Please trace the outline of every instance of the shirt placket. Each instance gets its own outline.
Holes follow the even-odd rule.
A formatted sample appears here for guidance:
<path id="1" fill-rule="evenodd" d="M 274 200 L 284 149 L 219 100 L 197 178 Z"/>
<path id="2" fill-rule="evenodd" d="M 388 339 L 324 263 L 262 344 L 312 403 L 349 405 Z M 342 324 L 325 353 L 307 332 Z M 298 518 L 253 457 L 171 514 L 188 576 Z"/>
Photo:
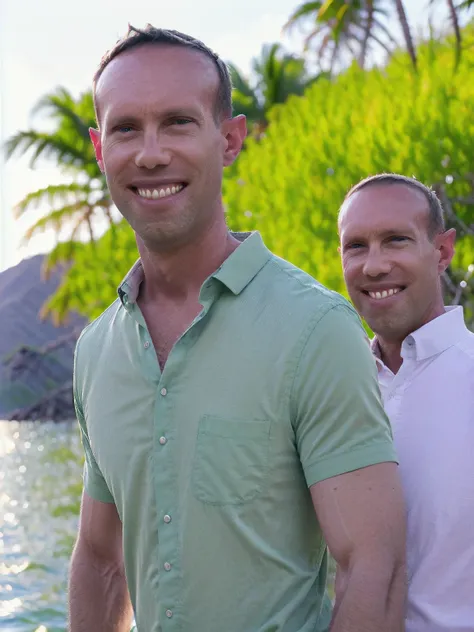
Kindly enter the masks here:
<path id="1" fill-rule="evenodd" d="M 154 416 L 154 437 L 153 470 L 158 520 L 158 561 L 160 570 L 158 599 L 160 604 L 161 623 L 163 630 L 178 630 L 182 628 L 184 615 L 182 608 L 183 578 L 180 548 L 179 550 L 181 519 L 178 502 L 179 494 L 179 478 L 176 464 L 179 462 L 175 440 L 177 423 L 182 423 L 186 421 L 177 419 L 175 413 L 175 397 L 174 393 L 189 351 L 198 335 L 198 324 L 206 316 L 211 303 L 210 299 L 203 304 L 203 308 L 190 326 L 177 341 L 170 353 L 162 373 L 156 359 L 156 365 L 159 375 L 156 390 Z"/>
<path id="2" fill-rule="evenodd" d="M 416 358 L 414 341 L 410 339 L 403 344 L 402 351 L 403 362 L 398 372 L 392 378 L 389 390 L 385 399 L 385 405 L 393 427 L 395 427 L 400 420 L 402 412 L 403 396 L 406 389 L 412 378 L 416 365 Z"/>

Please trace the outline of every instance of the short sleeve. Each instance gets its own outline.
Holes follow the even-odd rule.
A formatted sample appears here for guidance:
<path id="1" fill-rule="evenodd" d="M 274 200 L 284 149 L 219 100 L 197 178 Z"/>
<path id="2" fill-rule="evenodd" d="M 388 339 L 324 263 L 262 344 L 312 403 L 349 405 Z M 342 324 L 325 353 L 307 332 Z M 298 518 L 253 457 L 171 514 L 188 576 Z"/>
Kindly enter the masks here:
<path id="1" fill-rule="evenodd" d="M 307 338 L 300 356 L 293 384 L 291 401 L 296 442 L 308 487 L 328 478 L 382 462 L 397 462 L 389 420 L 383 408 L 377 377 L 377 370 L 367 336 L 357 315 L 350 306 L 339 304 L 326 312 L 318 321 Z"/>
<path id="2" fill-rule="evenodd" d="M 80 378 L 77 360 L 80 338 L 76 346 L 74 360 L 73 393 L 74 405 L 80 430 L 82 445 L 85 453 L 84 474 L 84 488 L 88 495 L 96 500 L 107 503 L 113 503 L 114 499 L 106 483 L 93 454 L 91 447 L 86 424 L 84 416 L 82 403 L 79 394 L 78 384 L 80 383 Z"/>

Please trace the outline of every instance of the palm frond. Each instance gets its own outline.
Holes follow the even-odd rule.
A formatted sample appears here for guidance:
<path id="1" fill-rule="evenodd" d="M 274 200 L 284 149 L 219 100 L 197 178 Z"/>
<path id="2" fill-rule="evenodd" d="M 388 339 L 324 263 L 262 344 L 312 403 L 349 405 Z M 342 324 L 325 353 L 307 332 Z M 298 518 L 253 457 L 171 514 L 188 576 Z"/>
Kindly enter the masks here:
<path id="1" fill-rule="evenodd" d="M 93 126 L 95 122 L 93 117 L 88 116 L 84 118 L 78 114 L 78 105 L 68 91 L 64 88 L 59 88 L 56 93 L 48 94 L 43 97 L 35 106 L 32 113 L 45 112 L 50 118 L 58 121 L 58 126 L 60 127 L 67 123 L 71 125 L 75 133 L 88 143 L 89 141 L 89 127 Z"/>
<path id="2" fill-rule="evenodd" d="M 374 18 L 374 27 L 386 36 L 389 41 L 394 47 L 398 47 L 399 43 L 390 30 L 384 23 L 377 18 Z"/>
<path id="3" fill-rule="evenodd" d="M 253 90 L 251 86 L 249 81 L 233 63 L 227 63 L 228 68 L 232 83 L 232 86 L 234 90 L 242 95 L 249 96 L 253 96 Z"/>
<path id="4" fill-rule="evenodd" d="M 85 247 L 83 242 L 69 240 L 65 242 L 58 242 L 53 249 L 44 260 L 42 267 L 42 276 L 46 281 L 50 276 L 51 274 L 57 266 L 70 264 L 73 260 L 78 249 Z"/>
<path id="5" fill-rule="evenodd" d="M 85 156 L 83 152 L 75 146 L 66 142 L 60 137 L 46 133 L 38 132 L 34 130 L 29 130 L 18 132 L 7 140 L 3 146 L 8 160 L 16 153 L 26 153 L 32 150 L 33 155 L 30 161 L 30 167 L 33 168 L 40 157 L 44 157 L 48 159 L 53 159 L 60 164 L 69 167 L 73 166 L 79 168 L 93 164 L 93 160 Z"/>
<path id="6" fill-rule="evenodd" d="M 291 15 L 283 27 L 283 31 L 287 31 L 297 24 L 301 22 L 302 18 L 304 19 L 320 11 L 323 2 L 312 1 L 314 2 L 306 2 L 299 6 Z"/>
<path id="7" fill-rule="evenodd" d="M 56 206 L 58 203 L 65 204 L 70 200 L 71 196 L 77 197 L 79 193 L 85 202 L 92 191 L 97 191 L 97 189 L 92 189 L 89 183 L 82 184 L 76 182 L 72 183 L 56 185 L 51 185 L 28 194 L 14 207 L 16 217 L 21 216 L 24 212 L 38 207 L 43 204 L 47 204 L 50 206 Z"/>
<path id="8" fill-rule="evenodd" d="M 36 234 L 41 233 L 48 229 L 52 229 L 58 234 L 65 224 L 65 220 L 73 217 L 80 213 L 84 219 L 89 209 L 88 205 L 84 205 L 83 201 L 78 201 L 74 203 L 52 211 L 42 217 L 30 227 L 25 233 L 23 237 L 23 242 L 26 243 Z"/>

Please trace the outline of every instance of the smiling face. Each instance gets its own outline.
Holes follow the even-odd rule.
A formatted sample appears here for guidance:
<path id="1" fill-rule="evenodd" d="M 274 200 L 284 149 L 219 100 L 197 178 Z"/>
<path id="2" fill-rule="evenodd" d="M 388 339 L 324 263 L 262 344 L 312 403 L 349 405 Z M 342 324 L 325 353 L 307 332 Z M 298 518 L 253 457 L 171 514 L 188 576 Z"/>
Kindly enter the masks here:
<path id="1" fill-rule="evenodd" d="M 340 219 L 341 252 L 344 276 L 350 297 L 357 310 L 382 341 L 401 342 L 408 335 L 444 312 L 440 275 L 448 266 L 454 253 L 454 231 L 450 230 L 430 238 L 428 233 L 429 219 L 428 202 L 422 192 L 404 184 L 378 184 L 362 188 L 347 199 L 342 208 Z"/>
<path id="2" fill-rule="evenodd" d="M 232 163 L 240 151 L 245 135 L 245 118 L 216 120 L 216 97 L 219 77 L 213 61 L 200 52 L 180 46 L 145 44 L 121 53 L 109 63 L 98 81 L 96 99 L 100 120 L 100 132 L 91 132 L 99 164 L 104 172 L 113 201 L 145 246 L 151 250 L 170 249 L 196 239 L 217 221 L 223 221 L 221 194 L 223 168 Z"/>

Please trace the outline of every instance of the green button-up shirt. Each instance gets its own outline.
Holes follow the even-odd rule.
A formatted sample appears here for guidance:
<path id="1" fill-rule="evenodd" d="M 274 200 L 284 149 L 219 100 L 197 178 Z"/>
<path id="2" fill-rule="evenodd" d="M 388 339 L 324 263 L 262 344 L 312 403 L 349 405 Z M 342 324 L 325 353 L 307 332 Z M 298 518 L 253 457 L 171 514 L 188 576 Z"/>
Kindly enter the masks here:
<path id="1" fill-rule="evenodd" d="M 327 550 L 307 487 L 327 478 L 379 462 L 396 461 L 389 425 L 380 401 L 375 364 L 360 320 L 345 299 L 321 286 L 310 276 L 268 251 L 258 233 L 252 233 L 203 285 L 200 293 L 201 313 L 173 347 L 162 373 L 136 298 L 143 275 L 139 261 L 119 288 L 119 299 L 83 331 L 76 349 L 74 395 L 85 453 L 85 491 L 96 500 L 115 504 L 122 521 L 126 574 L 139 632 L 327 632 L 332 608 L 326 594 Z"/>

